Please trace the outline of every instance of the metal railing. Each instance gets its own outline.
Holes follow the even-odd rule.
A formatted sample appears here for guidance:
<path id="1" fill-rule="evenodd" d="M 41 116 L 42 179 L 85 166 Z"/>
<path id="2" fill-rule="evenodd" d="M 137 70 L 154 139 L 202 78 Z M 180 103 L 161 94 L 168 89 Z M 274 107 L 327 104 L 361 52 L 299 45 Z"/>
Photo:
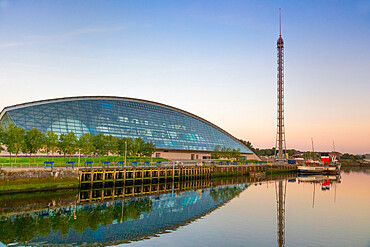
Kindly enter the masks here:
<path id="1" fill-rule="evenodd" d="M 184 161 L 162 162 L 136 161 L 131 161 L 126 163 L 125 165 L 123 161 L 110 162 L 103 161 L 99 162 L 92 162 L 92 167 L 96 168 L 103 167 L 101 168 L 108 167 L 114 168 L 117 167 L 165 167 L 180 166 L 178 165 L 185 166 L 236 166 L 241 165 L 254 166 L 269 165 L 266 163 L 251 163 L 238 161 L 238 162 L 213 161 Z M 19 168 L 44 168 L 45 164 L 38 162 L 36 163 L 0 163 L 0 168 L 10 168 L 14 169 Z M 53 163 L 53 168 L 64 168 L 69 169 L 73 168 L 68 164 L 69 160 L 65 162 Z M 85 161 L 80 163 L 74 163 L 73 169 L 80 168 L 85 168 Z"/>

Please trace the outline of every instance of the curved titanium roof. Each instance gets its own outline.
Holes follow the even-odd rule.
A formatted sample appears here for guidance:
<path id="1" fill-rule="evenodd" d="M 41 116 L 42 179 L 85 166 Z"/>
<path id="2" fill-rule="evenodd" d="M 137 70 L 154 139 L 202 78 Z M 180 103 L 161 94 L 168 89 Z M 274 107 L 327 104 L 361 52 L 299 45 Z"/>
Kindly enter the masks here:
<path id="1" fill-rule="evenodd" d="M 109 101 L 117 101 L 139 103 L 146 104 L 163 108 L 183 114 L 192 118 L 200 121 L 216 129 L 222 133 L 226 135 L 235 141 L 241 146 L 240 148 L 242 153 L 253 153 L 249 149 L 236 138 L 224 130 L 210 122 L 200 117 L 180 109 L 174 107 L 159 103 L 151 101 L 139 99 L 123 97 L 109 96 L 81 96 L 77 97 L 67 97 L 36 101 L 18 104 L 11 106 L 5 107 L 0 114 L 0 122 L 5 114 L 21 110 L 27 108 L 36 106 L 40 106 L 49 104 L 65 102 L 90 101 L 102 100 Z M 12 114 L 10 114 L 10 118 L 13 120 Z M 157 148 L 163 148 L 161 147 L 157 145 Z M 171 149 L 177 149 L 175 148 L 168 148 Z M 209 149 L 204 151 L 210 151 Z"/>

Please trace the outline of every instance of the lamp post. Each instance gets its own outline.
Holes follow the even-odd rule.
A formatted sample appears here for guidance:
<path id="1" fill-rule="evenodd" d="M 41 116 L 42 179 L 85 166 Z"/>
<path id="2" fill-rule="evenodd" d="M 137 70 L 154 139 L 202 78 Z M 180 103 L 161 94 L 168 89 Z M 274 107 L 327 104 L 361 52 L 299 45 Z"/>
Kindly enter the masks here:
<path id="1" fill-rule="evenodd" d="M 125 154 L 124 163 L 126 167 L 127 164 L 126 163 L 127 149 L 127 140 L 125 143 Z"/>

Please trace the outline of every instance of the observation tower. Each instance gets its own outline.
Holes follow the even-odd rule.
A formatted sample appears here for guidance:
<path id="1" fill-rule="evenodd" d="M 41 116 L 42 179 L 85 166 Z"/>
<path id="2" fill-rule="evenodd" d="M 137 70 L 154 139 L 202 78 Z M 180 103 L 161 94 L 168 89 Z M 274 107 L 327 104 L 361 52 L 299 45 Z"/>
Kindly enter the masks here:
<path id="1" fill-rule="evenodd" d="M 279 9 L 279 22 L 280 32 L 279 37 L 277 41 L 277 80 L 277 124 L 276 147 L 275 155 L 277 155 L 277 160 L 282 161 L 286 160 L 285 152 L 286 152 L 285 130 L 284 121 L 284 43 L 281 34 L 281 9 Z"/>

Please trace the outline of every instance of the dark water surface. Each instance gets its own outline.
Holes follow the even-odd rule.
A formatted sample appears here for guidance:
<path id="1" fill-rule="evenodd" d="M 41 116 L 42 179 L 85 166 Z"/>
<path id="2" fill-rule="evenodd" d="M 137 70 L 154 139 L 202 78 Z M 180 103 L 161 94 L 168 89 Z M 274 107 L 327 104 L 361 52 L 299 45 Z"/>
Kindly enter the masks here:
<path id="1" fill-rule="evenodd" d="M 288 178 L 254 182 L 250 179 L 240 180 L 193 183 L 181 184 L 165 184 L 158 187 L 150 185 L 163 192 L 154 194 L 145 192 L 140 186 L 131 190 L 139 192 L 140 196 L 113 200 L 100 201 L 92 198 L 101 195 L 111 195 L 110 191 L 61 191 L 50 193 L 37 193 L 30 195 L 9 195 L 0 197 L 0 242 L 6 245 L 79 245 L 90 245 L 177 246 L 343 246 L 370 246 L 370 169 L 343 171 L 340 177 L 310 177 Z"/>

